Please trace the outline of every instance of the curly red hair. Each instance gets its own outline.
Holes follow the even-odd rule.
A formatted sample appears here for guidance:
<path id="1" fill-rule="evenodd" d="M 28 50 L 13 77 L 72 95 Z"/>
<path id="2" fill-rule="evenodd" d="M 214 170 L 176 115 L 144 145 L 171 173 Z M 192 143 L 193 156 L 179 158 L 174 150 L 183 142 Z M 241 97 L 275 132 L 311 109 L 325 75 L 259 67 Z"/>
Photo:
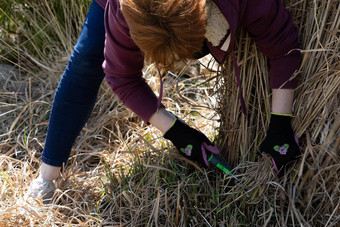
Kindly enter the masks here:
<path id="1" fill-rule="evenodd" d="M 129 26 L 131 37 L 144 54 L 147 61 L 155 63 L 159 67 L 167 70 L 172 68 L 176 62 L 189 60 L 194 58 L 193 55 L 201 51 L 206 30 L 207 17 L 205 9 L 205 0 L 120 0 L 120 4 L 122 12 Z"/>

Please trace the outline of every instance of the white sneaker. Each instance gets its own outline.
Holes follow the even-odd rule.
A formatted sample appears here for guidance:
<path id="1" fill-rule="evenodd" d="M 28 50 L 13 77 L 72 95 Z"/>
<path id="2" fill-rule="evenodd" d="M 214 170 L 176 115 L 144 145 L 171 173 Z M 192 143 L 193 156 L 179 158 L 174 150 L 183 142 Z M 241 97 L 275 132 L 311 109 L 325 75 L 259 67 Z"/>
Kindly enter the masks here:
<path id="1" fill-rule="evenodd" d="M 32 181 L 26 194 L 25 197 L 26 200 L 32 200 L 41 199 L 43 202 L 43 204 L 48 204 L 50 203 L 56 189 L 53 182 L 42 178 L 43 177 L 38 177 Z"/>

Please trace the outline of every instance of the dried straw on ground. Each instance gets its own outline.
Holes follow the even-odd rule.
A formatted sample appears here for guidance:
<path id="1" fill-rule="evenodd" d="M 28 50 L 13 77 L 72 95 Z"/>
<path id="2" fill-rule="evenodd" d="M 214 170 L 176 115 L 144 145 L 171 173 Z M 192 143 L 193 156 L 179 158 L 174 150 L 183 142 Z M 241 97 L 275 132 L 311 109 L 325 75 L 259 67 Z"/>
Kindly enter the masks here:
<path id="1" fill-rule="evenodd" d="M 257 148 L 264 136 L 270 112 L 268 72 L 266 59 L 251 41 L 245 31 L 241 31 L 235 48 L 242 76 L 242 84 L 249 114 L 246 119 L 241 113 L 231 59 L 227 60 L 217 77 L 215 72 L 180 81 L 170 76 L 166 78 L 164 103 L 173 112 L 205 133 L 218 144 L 226 159 L 242 173 L 243 177 L 234 187 L 228 187 L 229 180 L 214 169 L 200 169 L 180 159 L 169 142 L 163 139 L 157 130 L 147 126 L 121 104 L 104 83 L 91 118 L 76 143 L 70 161 L 63 171 L 61 179 L 57 181 L 58 188 L 53 205 L 45 206 L 24 203 L 23 197 L 31 180 L 36 178 L 54 91 L 75 41 L 84 17 L 85 9 L 78 7 L 86 1 L 61 0 L 62 9 L 48 1 L 29 3 L 36 11 L 18 7 L 12 14 L 4 8 L 15 1 L 1 2 L 1 11 L 13 19 L 31 20 L 30 28 L 17 23 L 18 33 L 25 37 L 17 43 L 13 41 L 13 34 L 6 34 L 1 40 L 1 56 L 3 60 L 12 61 L 17 67 L 8 66 L 0 73 L 0 147 L 1 151 L 0 162 L 0 226 L 49 226 L 53 225 L 70 226 L 231 226 L 241 225 L 262 226 L 336 226 L 340 221 L 340 113 L 340 54 L 340 5 L 339 1 L 285 1 L 293 16 L 301 34 L 304 60 L 301 70 L 301 84 L 297 90 L 293 124 L 302 146 L 303 156 L 283 179 L 277 179 L 273 173 L 270 163 L 259 155 Z M 151 66 L 145 74 L 154 90 L 158 90 L 156 73 Z M 66 16 L 58 17 L 58 13 Z"/>

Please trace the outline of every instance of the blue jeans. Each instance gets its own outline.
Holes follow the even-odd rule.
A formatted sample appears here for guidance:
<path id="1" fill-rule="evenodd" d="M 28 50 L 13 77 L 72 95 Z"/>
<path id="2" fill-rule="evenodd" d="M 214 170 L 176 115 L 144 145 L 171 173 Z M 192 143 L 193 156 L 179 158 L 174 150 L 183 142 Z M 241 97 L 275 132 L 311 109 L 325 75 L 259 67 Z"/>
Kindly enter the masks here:
<path id="1" fill-rule="evenodd" d="M 51 112 L 45 146 L 42 155 L 42 161 L 47 164 L 61 167 L 68 159 L 73 145 L 76 139 L 89 117 L 93 109 L 97 96 L 100 85 L 105 75 L 102 68 L 102 64 L 104 59 L 104 42 L 105 38 L 104 15 L 104 11 L 94 0 L 91 5 L 84 24 L 82 32 L 75 47 L 72 55 L 56 90 Z"/>

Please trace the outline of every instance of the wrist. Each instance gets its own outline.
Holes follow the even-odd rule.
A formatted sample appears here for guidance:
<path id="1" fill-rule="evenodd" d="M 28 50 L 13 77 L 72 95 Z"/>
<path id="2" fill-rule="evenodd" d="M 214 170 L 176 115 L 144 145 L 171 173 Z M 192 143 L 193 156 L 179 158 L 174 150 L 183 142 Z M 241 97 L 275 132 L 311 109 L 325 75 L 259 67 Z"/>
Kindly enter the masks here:
<path id="1" fill-rule="evenodd" d="M 273 89 L 272 92 L 272 112 L 278 114 L 292 114 L 292 108 L 294 97 L 294 90 L 292 89 Z"/>
<path id="2" fill-rule="evenodd" d="M 174 123 L 176 118 L 163 108 L 161 108 L 153 114 L 149 120 L 150 123 L 160 130 L 163 134 L 171 128 Z"/>

